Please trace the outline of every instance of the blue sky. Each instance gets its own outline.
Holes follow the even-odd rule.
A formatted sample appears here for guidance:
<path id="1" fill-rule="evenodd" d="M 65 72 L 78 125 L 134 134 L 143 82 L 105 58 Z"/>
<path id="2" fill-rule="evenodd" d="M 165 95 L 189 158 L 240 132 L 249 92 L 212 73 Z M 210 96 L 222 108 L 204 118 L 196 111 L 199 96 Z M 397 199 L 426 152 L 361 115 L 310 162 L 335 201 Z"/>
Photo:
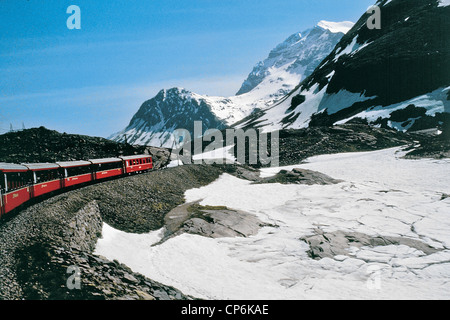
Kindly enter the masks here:
<path id="1" fill-rule="evenodd" d="M 43 126 L 57 131 L 106 137 L 124 128 L 143 102 L 151 98 L 161 89 L 179 86 L 201 94 L 229 96 L 234 95 L 255 64 L 266 57 L 272 48 L 292 34 L 314 26 L 319 20 L 338 21 L 356 21 L 375 0 L 265 0 L 125 0 L 117 1 L 97 0 L 0 0 L 0 133 L 8 131 L 11 123 L 14 128 Z M 81 8 L 81 30 L 69 30 L 65 24 L 70 15 L 65 12 L 71 4 Z"/>

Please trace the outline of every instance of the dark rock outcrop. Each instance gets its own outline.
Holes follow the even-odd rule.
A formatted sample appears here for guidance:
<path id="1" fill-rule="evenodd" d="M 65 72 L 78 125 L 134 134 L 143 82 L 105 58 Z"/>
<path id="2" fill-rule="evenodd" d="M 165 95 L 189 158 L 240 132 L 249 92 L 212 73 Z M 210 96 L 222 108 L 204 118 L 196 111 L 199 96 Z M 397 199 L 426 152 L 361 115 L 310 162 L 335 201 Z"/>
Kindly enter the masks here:
<path id="1" fill-rule="evenodd" d="M 138 147 L 123 143 L 118 143 L 104 138 L 62 133 L 42 127 L 38 127 L 4 134 L 0 136 L 0 161 L 12 163 L 26 163 L 49 162 L 79 160 L 112 157 L 140 154 L 145 153 L 145 147 Z"/>
<path id="2" fill-rule="evenodd" d="M 184 233 L 194 234 L 212 238 L 229 237 L 246 237 L 256 234 L 260 228 L 265 225 L 255 215 L 238 210 L 234 210 L 223 206 L 203 206 L 196 202 L 184 204 L 175 208 L 168 213 L 165 218 L 165 234 L 163 238 L 157 245 L 171 238 Z"/>
<path id="3" fill-rule="evenodd" d="M 263 183 L 270 183 L 293 184 L 298 184 L 315 185 L 313 184 L 323 185 L 336 184 L 342 182 L 342 181 L 330 177 L 322 173 L 310 170 L 298 168 L 294 168 L 292 171 L 282 170 L 274 176 L 260 179 L 256 183 L 260 184 Z"/>
<path id="4" fill-rule="evenodd" d="M 370 236 L 366 234 L 355 232 L 345 232 L 341 231 L 331 232 L 323 232 L 322 230 L 316 229 L 314 235 L 303 237 L 299 240 L 306 242 L 310 247 L 308 254 L 311 258 L 318 260 L 325 258 L 332 258 L 338 255 L 349 255 L 349 250 L 350 246 L 359 248 L 364 246 L 368 246 L 372 247 L 376 246 L 399 245 L 406 245 L 421 251 L 427 254 L 431 254 L 440 251 L 426 244 L 421 241 L 402 237 L 376 236 Z"/>

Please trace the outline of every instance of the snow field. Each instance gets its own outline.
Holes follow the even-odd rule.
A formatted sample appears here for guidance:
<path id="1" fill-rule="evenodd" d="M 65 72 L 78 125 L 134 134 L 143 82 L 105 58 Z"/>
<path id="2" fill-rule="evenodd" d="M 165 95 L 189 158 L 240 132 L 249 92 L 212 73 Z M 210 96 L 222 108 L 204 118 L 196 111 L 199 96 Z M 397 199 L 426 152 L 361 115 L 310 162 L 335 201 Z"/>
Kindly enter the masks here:
<path id="1" fill-rule="evenodd" d="M 142 235 L 127 234 L 104 225 L 103 238 L 98 241 L 96 252 L 110 259 L 116 259 L 152 279 L 179 289 L 186 294 L 207 299 L 450 299 L 450 287 L 448 283 L 450 276 L 450 198 L 442 199 L 442 195 L 450 193 L 450 159 L 438 160 L 403 160 L 400 148 L 371 152 L 329 155 L 310 158 L 306 164 L 294 166 L 317 171 L 345 181 L 335 185 L 319 186 L 268 184 L 256 184 L 225 174 L 208 186 L 189 190 L 185 194 L 187 202 L 202 200 L 201 205 L 221 205 L 253 213 L 262 221 L 271 225 L 261 228 L 257 235 L 246 238 L 208 238 L 196 235 L 184 234 L 152 247 L 161 237 L 163 229 Z M 371 247 L 348 247 L 348 254 L 317 260 L 311 259 L 307 253 L 309 246 L 299 238 L 314 234 L 317 228 L 325 232 L 358 232 L 373 236 L 388 236 L 403 237 L 422 241 L 438 249 L 436 253 L 427 255 L 421 251 L 405 245 L 395 245 Z M 262 176 L 276 174 L 281 168 L 262 169 Z"/>

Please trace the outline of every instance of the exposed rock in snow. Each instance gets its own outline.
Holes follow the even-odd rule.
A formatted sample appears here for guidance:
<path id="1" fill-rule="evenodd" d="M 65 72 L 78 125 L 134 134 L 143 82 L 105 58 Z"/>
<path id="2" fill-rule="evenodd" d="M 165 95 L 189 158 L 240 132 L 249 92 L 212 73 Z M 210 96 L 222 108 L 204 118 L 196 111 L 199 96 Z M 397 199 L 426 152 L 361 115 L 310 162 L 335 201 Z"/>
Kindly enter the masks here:
<path id="1" fill-rule="evenodd" d="M 200 206 L 198 202 L 181 205 L 175 208 L 167 214 L 165 218 L 164 237 L 158 244 L 160 244 L 170 238 L 184 233 L 195 234 L 212 238 L 231 237 L 247 237 L 256 234 L 264 224 L 254 215 L 241 211 L 233 210 L 223 206 Z"/>
<path id="2" fill-rule="evenodd" d="M 300 240 L 305 241 L 310 247 L 308 253 L 312 259 L 319 259 L 327 257 L 332 258 L 344 255 L 351 256 L 350 247 L 360 248 L 363 247 L 369 247 L 398 246 L 402 245 L 414 249 L 421 251 L 421 255 L 427 255 L 435 253 L 441 250 L 430 246 L 418 240 L 399 237 L 379 236 L 370 236 L 364 233 L 352 232 L 346 232 L 338 231 L 325 233 L 319 229 L 315 229 L 316 234 L 300 238 Z M 369 254 L 366 259 L 373 260 L 373 258 Z"/>
<path id="3" fill-rule="evenodd" d="M 290 171 L 282 170 L 274 176 L 259 179 L 256 183 L 270 183 L 293 184 L 303 184 L 310 185 L 317 184 L 321 185 L 334 184 L 342 182 L 341 180 L 337 180 L 319 172 L 298 168 L 294 168 Z"/>

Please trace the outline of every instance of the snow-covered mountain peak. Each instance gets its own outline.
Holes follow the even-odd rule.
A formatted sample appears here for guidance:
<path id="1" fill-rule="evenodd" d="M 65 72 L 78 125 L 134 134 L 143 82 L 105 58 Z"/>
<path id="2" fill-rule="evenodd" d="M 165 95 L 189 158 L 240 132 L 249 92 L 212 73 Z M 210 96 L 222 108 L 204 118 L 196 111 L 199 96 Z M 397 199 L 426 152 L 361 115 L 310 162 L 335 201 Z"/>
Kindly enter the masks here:
<path id="1" fill-rule="evenodd" d="M 226 97 L 210 96 L 197 94 L 180 87 L 162 90 L 152 99 L 144 103 L 131 121 L 127 128 L 111 136 L 114 141 L 128 141 L 129 143 L 159 146 L 169 146 L 173 143 L 170 136 L 174 129 L 179 128 L 191 129 L 193 121 L 201 120 L 205 122 L 204 129 L 213 128 L 222 128 L 227 125 L 231 125 L 243 119 L 259 109 L 264 109 L 273 104 L 290 92 L 297 86 L 299 82 L 312 73 L 322 60 L 329 54 L 344 35 L 343 31 L 335 33 L 326 28 L 316 25 L 315 27 L 293 34 L 273 49 L 265 60 L 256 64 L 236 96 Z"/>
<path id="2" fill-rule="evenodd" d="M 160 90 L 157 96 L 161 97 L 161 100 L 164 101 L 167 99 L 171 99 L 170 98 L 175 96 L 184 98 L 193 96 L 192 95 L 192 92 L 181 87 L 175 87 L 168 89 L 164 89 Z"/>
<path id="3" fill-rule="evenodd" d="M 331 22 L 323 20 L 316 25 L 319 27 L 328 30 L 333 33 L 342 33 L 346 34 L 354 25 L 354 23 L 349 21 L 337 22 Z"/>
<path id="4" fill-rule="evenodd" d="M 344 35 L 354 24 L 351 22 L 331 22 L 321 21 L 315 27 L 299 32 L 293 34 L 273 49 L 265 60 L 257 63 L 237 93 L 238 96 L 249 92 L 276 73 L 278 74 L 280 70 L 284 70 L 286 73 L 299 76 L 297 79 L 297 84 L 307 76 L 312 73 L 321 61 L 333 50 L 335 46 Z M 290 89 L 294 88 L 296 84 L 292 85 L 287 83 Z M 277 81 L 278 77 L 272 81 Z M 290 92 L 285 89 L 285 93 Z"/>

